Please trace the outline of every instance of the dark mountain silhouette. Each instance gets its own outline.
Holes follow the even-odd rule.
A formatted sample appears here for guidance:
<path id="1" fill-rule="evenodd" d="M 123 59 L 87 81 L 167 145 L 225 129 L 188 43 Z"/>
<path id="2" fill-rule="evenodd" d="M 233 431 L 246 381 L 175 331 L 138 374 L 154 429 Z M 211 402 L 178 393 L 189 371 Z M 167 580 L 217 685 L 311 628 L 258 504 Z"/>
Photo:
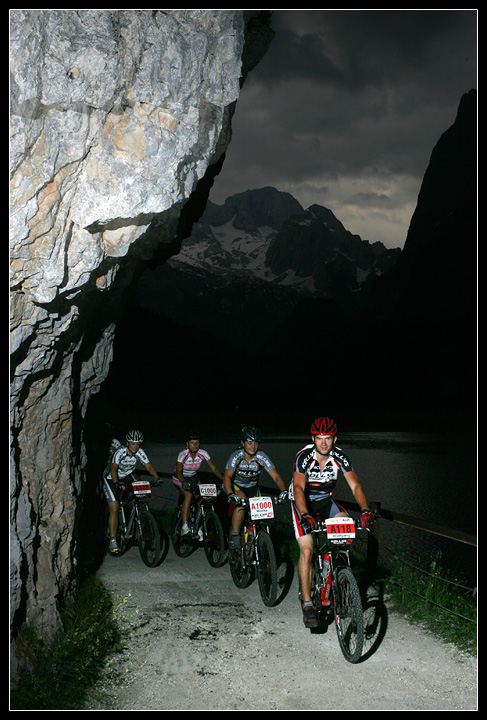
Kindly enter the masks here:
<path id="1" fill-rule="evenodd" d="M 349 232 L 329 209 L 314 204 L 306 212 L 291 195 L 268 187 L 247 191 L 228 198 L 222 207 L 209 202 L 204 213 L 178 255 L 162 265 L 144 272 L 137 291 L 137 301 L 142 308 L 196 328 L 206 329 L 234 348 L 252 353 L 260 350 L 276 327 L 290 315 L 301 299 L 313 297 L 333 299 L 349 314 L 362 306 L 373 285 L 373 280 L 393 266 L 400 254 L 400 249 L 388 249 L 380 242 L 372 244 Z"/>
<path id="2" fill-rule="evenodd" d="M 125 376 L 128 359 L 138 382 L 132 393 L 138 396 L 149 387 L 152 404 L 174 418 L 187 412 L 187 393 L 194 393 L 193 408 L 200 408 L 203 423 L 238 423 L 251 417 L 273 429 L 306 427 L 310 417 L 325 413 L 356 429 L 385 428 L 427 429 L 475 427 L 476 387 L 476 254 L 477 246 L 476 167 L 476 90 L 463 95 L 455 122 L 441 137 L 431 155 L 403 251 L 389 251 L 379 243 L 371 244 L 348 232 L 328 209 L 314 206 L 305 211 L 290 195 L 267 188 L 234 196 L 221 207 L 210 203 L 179 256 L 142 278 L 132 309 L 118 328 L 113 369 L 107 387 L 112 393 Z M 158 352 L 129 353 L 135 325 L 139 337 L 157 338 Z M 231 343 L 240 330 L 247 341 Z"/>
<path id="3" fill-rule="evenodd" d="M 297 337 L 299 328 L 311 327 L 310 318 L 329 315 L 329 337 L 341 337 L 336 353 L 331 356 L 330 368 L 337 379 L 323 402 L 342 413 L 344 405 L 354 409 L 356 419 L 373 417 L 377 423 L 404 423 L 413 429 L 441 427 L 454 430 L 475 427 L 476 415 L 477 235 L 476 177 L 477 173 L 476 117 L 477 109 L 476 91 L 472 90 L 462 97 L 455 122 L 441 137 L 433 151 L 421 188 L 404 249 L 394 266 L 376 279 L 366 305 L 351 319 L 341 318 L 340 309 L 313 300 L 301 303 L 286 324 L 276 330 L 273 338 Z M 294 370 L 303 378 L 312 367 L 312 363 L 304 361 Z"/>

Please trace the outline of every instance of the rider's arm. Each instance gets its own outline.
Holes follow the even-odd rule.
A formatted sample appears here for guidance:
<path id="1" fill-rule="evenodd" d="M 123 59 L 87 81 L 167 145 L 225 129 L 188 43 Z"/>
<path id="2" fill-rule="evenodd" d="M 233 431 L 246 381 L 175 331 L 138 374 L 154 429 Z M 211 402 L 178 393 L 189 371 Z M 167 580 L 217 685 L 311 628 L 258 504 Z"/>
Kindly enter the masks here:
<path id="1" fill-rule="evenodd" d="M 175 472 L 176 476 L 182 484 L 186 481 L 185 480 L 183 476 L 183 463 L 179 461 L 176 464 L 176 470 Z"/>
<path id="2" fill-rule="evenodd" d="M 111 477 L 114 483 L 117 484 L 119 479 L 118 476 L 118 464 L 112 462 L 111 467 Z"/>
<path id="3" fill-rule="evenodd" d="M 306 481 L 306 477 L 304 473 L 296 472 L 296 470 L 293 474 L 293 494 L 294 502 L 299 513 L 302 515 L 308 514 L 308 511 L 305 494 Z"/>
<path id="4" fill-rule="evenodd" d="M 368 509 L 368 505 L 366 497 L 355 471 L 344 472 L 344 476 L 353 494 L 356 501 L 359 506 L 361 511 Z"/>
<path id="5" fill-rule="evenodd" d="M 158 480 L 158 475 L 156 471 L 153 467 L 151 463 L 149 462 L 150 463 L 146 463 L 144 466 L 146 469 L 154 479 Z"/>
<path id="6" fill-rule="evenodd" d="M 228 468 L 224 472 L 223 479 L 223 483 L 225 491 L 228 496 L 234 492 L 233 485 L 233 479 L 234 471 Z"/>
<path id="7" fill-rule="evenodd" d="M 281 491 L 285 491 L 286 489 L 284 482 L 278 472 L 274 467 L 273 469 L 269 470 L 269 474 L 270 476 L 274 481 L 277 486 Z"/>
<path id="8" fill-rule="evenodd" d="M 214 475 L 216 475 L 219 479 L 223 480 L 223 477 L 221 473 L 211 459 L 207 459 L 207 463 Z"/>

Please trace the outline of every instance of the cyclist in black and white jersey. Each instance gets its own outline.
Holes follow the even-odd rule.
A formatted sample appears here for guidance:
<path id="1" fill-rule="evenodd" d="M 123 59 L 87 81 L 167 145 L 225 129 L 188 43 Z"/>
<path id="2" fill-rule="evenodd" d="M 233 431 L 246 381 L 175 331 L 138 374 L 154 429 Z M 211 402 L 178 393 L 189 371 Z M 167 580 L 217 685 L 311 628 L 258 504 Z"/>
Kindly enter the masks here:
<path id="1" fill-rule="evenodd" d="M 223 478 L 224 487 L 230 501 L 233 494 L 240 498 L 251 498 L 260 494 L 259 487 L 259 481 L 262 470 L 265 469 L 276 484 L 280 491 L 287 496 L 286 487 L 280 475 L 268 455 L 259 449 L 259 444 L 263 438 L 260 429 L 253 426 L 245 426 L 241 432 L 241 447 L 232 453 L 227 462 Z M 235 508 L 232 517 L 232 526 L 229 539 L 231 548 L 238 547 L 240 529 L 244 519 L 245 509 L 241 506 Z"/>
<path id="2" fill-rule="evenodd" d="M 116 554 L 119 550 L 116 539 L 118 524 L 118 516 L 120 497 L 120 490 L 124 490 L 133 480 L 132 474 L 139 461 L 159 485 L 161 481 L 147 456 L 140 446 L 144 439 L 142 433 L 137 430 L 130 430 L 126 436 L 126 445 L 120 445 L 113 454 L 110 465 L 106 468 L 104 479 L 104 491 L 109 509 L 109 519 L 110 551 Z M 128 482 L 123 482 L 126 477 Z"/>
<path id="3" fill-rule="evenodd" d="M 296 456 L 293 468 L 293 480 L 290 491 L 293 525 L 300 552 L 298 567 L 304 623 L 307 627 L 317 627 L 318 621 L 311 600 L 310 590 L 311 586 L 313 539 L 311 532 L 316 525 L 316 517 L 322 520 L 332 517 L 347 516 L 347 512 L 333 499 L 333 491 L 336 485 L 339 472 L 343 474 L 361 510 L 360 524 L 364 527 L 373 520 L 364 492 L 349 458 L 336 444 L 337 436 L 337 425 L 331 418 L 323 417 L 315 420 L 311 427 L 312 443 L 305 446 Z"/>

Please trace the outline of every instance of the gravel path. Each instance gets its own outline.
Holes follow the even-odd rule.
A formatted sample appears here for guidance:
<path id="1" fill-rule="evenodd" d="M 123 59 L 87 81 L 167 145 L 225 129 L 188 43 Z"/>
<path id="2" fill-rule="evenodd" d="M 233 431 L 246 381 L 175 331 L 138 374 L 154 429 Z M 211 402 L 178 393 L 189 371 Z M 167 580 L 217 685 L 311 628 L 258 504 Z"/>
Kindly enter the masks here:
<path id="1" fill-rule="evenodd" d="M 378 597 L 369 596 L 365 612 L 369 636 L 362 661 L 354 665 L 347 663 L 340 652 L 334 624 L 324 633 L 316 634 L 303 626 L 297 595 L 297 577 L 292 568 L 280 565 L 281 595 L 275 608 L 268 608 L 263 605 L 256 582 L 241 591 L 233 584 L 228 565 L 215 569 L 208 564 L 202 547 L 186 559 L 179 558 L 170 546 L 159 567 L 150 569 L 143 564 L 137 548 L 133 547 L 121 558 L 106 557 L 98 575 L 119 605 L 120 623 L 131 632 L 125 652 L 116 658 L 118 679 L 112 684 L 113 710 L 285 710 L 320 709 L 401 710 L 477 710 L 477 660 L 388 612 Z M 92 701 L 87 709 L 111 709 Z"/>

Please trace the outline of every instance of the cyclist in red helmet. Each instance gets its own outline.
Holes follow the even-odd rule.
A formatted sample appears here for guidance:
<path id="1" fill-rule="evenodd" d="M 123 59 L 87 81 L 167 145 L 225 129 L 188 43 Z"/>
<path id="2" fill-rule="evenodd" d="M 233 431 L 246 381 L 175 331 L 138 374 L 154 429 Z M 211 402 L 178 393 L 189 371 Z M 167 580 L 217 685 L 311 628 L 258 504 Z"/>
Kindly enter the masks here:
<path id="1" fill-rule="evenodd" d="M 300 551 L 298 566 L 303 614 L 303 620 L 306 627 L 317 627 L 318 621 L 310 597 L 313 544 L 311 531 L 316 525 L 316 515 L 322 520 L 330 517 L 347 516 L 346 512 L 333 498 L 333 491 L 336 485 L 339 471 L 343 474 L 361 510 L 360 522 L 363 528 L 374 519 L 368 507 L 367 499 L 349 458 L 336 444 L 337 438 L 337 426 L 333 419 L 326 417 L 319 417 L 311 425 L 312 443 L 305 446 L 296 456 L 293 468 L 293 481 L 290 489 L 292 514 L 295 533 Z"/>

